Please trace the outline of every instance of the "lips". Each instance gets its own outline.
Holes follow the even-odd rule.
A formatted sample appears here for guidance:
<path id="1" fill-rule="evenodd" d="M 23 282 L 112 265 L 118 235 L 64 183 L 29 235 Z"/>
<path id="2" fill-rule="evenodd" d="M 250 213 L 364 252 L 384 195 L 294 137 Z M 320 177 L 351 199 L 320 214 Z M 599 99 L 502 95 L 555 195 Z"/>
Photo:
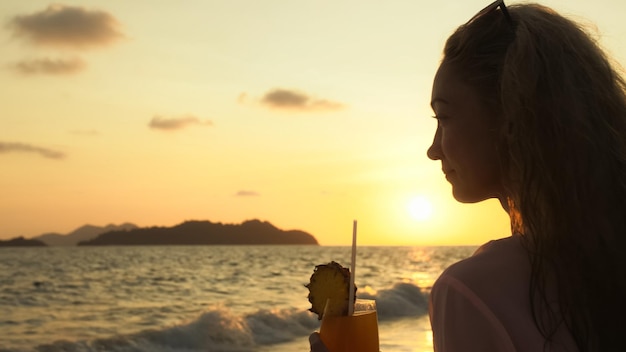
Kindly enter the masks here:
<path id="1" fill-rule="evenodd" d="M 455 173 L 455 171 L 453 170 L 445 170 L 443 171 L 447 180 L 449 181 L 454 177 Z"/>

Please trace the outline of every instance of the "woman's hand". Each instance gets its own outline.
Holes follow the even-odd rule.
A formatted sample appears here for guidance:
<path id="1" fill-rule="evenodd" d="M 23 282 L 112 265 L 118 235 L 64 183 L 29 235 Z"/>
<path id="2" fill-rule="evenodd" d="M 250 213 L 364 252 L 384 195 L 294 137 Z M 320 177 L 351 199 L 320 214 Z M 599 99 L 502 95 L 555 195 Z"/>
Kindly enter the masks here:
<path id="1" fill-rule="evenodd" d="M 311 349 L 311 352 L 328 352 L 327 348 L 326 348 L 321 339 L 319 333 L 315 332 L 309 336 L 309 340 Z"/>

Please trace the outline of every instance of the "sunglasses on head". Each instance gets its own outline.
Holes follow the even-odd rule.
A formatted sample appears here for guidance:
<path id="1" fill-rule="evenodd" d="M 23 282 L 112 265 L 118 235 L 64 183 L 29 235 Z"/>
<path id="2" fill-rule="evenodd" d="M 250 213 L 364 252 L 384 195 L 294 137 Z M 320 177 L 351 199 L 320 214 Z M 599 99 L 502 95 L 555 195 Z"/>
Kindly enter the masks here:
<path id="1" fill-rule="evenodd" d="M 512 25 L 514 23 L 513 22 L 509 14 L 505 4 L 503 0 L 497 0 L 492 3 L 480 11 L 470 19 L 467 23 L 470 23 L 474 21 L 478 18 L 482 16 L 498 9 L 499 8 L 504 16 L 508 23 Z"/>

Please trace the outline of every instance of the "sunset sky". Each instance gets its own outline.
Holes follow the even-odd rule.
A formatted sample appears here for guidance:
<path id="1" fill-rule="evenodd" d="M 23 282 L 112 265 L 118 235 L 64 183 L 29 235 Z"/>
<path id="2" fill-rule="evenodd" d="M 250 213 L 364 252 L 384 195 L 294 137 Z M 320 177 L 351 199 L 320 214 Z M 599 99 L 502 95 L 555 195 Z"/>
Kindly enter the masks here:
<path id="1" fill-rule="evenodd" d="M 50 2 L 30 0 L 26 1 L 1 1 L 0 112 L 0 239 L 36 236 L 46 232 L 67 233 L 85 224 L 100 226 L 130 222 L 140 226 L 172 226 L 187 220 L 239 223 L 252 218 L 268 221 L 282 229 L 299 229 L 311 233 L 324 245 L 350 244 L 353 218 L 358 220 L 359 245 L 418 245 L 477 244 L 508 234 L 508 218 L 495 200 L 469 206 L 456 203 L 439 164 L 425 157 L 436 126 L 429 106 L 432 81 L 446 37 L 491 0 L 436 1 L 274 0 L 216 0 L 150 1 L 107 0 Z M 598 28 L 600 42 L 619 63 L 626 64 L 626 1 L 552 0 L 541 3 Z"/>

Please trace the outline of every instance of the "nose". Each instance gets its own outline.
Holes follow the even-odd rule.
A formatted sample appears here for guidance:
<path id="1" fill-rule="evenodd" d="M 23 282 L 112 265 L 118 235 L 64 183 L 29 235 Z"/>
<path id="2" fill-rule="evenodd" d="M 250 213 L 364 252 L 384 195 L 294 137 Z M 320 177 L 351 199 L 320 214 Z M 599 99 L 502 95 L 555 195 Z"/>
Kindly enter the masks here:
<path id="1" fill-rule="evenodd" d="M 431 145 L 427 150 L 427 156 L 432 160 L 441 160 L 442 158 L 441 141 L 441 135 L 440 128 L 438 127 L 435 133 L 435 135 L 433 141 Z"/>

